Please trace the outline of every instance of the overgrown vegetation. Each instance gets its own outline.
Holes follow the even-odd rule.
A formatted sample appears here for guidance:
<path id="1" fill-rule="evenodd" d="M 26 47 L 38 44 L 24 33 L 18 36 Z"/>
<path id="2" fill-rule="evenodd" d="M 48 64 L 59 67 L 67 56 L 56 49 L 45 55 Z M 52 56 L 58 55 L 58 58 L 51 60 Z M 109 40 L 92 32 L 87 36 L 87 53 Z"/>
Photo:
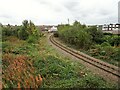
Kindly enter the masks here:
<path id="1" fill-rule="evenodd" d="M 38 39 L 38 37 L 42 36 L 42 32 L 41 34 L 40 31 L 37 30 L 36 27 L 32 21 L 28 22 L 28 20 L 25 20 L 23 21 L 21 26 L 16 26 L 18 25 L 14 26 L 13 26 L 9 24 L 6 26 L 2 26 L 2 33 L 3 41 L 5 37 L 10 36 L 15 36 L 19 38 L 21 40 L 27 40 L 28 38 L 28 42 L 30 38 L 30 43 L 33 38 L 34 40 Z"/>
<path id="2" fill-rule="evenodd" d="M 59 25 L 58 28 L 58 33 L 55 34 L 55 36 L 59 36 L 60 39 L 68 44 L 69 44 L 76 47 L 78 49 L 82 49 L 80 50 L 86 52 L 86 53 L 96 57 L 113 64 L 117 66 L 120 59 L 120 36 L 116 35 L 108 34 L 102 34 L 104 33 L 100 30 L 98 30 L 96 26 L 89 26 L 89 27 L 85 25 L 80 24 L 80 22 L 76 21 L 75 21 L 73 25 Z"/>
<path id="3" fill-rule="evenodd" d="M 29 43 L 32 44 L 38 43 L 39 39 L 39 38 L 41 35 L 40 31 L 39 33 L 38 31 L 33 23 L 32 24 L 31 20 L 29 24 L 27 20 L 24 20 L 22 26 L 13 26 L 9 24 L 6 26 L 1 26 L 2 28 L 2 55 L 2 66 L 3 64 L 2 71 L 2 82 L 3 88 L 28 88 L 32 87 L 33 88 L 37 88 L 41 86 L 42 80 L 40 73 L 38 74 L 35 73 L 36 71 L 35 67 L 33 67 L 32 59 L 29 55 L 28 57 L 29 49 L 28 51 L 29 46 L 30 48 Z"/>
<path id="4" fill-rule="evenodd" d="M 42 38 L 42 33 L 35 30 L 37 28 L 34 28 L 30 33 L 29 30 L 27 27 L 31 27 L 28 23 L 26 27 L 26 24 L 29 21 L 24 21 L 25 24 L 21 25 L 23 26 L 17 26 L 15 27 L 16 29 L 18 31 L 12 31 L 17 33 L 15 34 L 11 34 L 12 33 L 11 28 L 15 28 L 14 27 L 10 25 L 10 27 L 3 26 L 3 35 L 2 37 L 4 38 L 2 41 L 2 54 L 3 52 L 2 59 L 2 66 L 3 64 L 2 71 L 2 80 L 3 78 L 2 84 L 4 88 L 117 88 L 117 85 L 112 84 L 107 82 L 101 78 L 93 74 L 87 70 L 84 66 L 77 62 L 75 62 L 71 60 L 68 58 L 63 57 L 58 54 L 55 51 L 52 47 L 48 45 L 45 35 Z M 19 35 L 23 33 L 18 33 L 22 30 L 24 30 L 27 34 Z M 23 28 L 27 28 L 28 29 L 23 29 Z M 26 39 L 23 36 L 25 35 Z M 4 28 L 8 28 L 6 30 Z M 11 29 L 9 30 L 11 31 L 7 31 L 7 30 Z M 8 32 L 11 33 L 9 35 Z M 36 33 L 31 33 L 34 32 Z"/>

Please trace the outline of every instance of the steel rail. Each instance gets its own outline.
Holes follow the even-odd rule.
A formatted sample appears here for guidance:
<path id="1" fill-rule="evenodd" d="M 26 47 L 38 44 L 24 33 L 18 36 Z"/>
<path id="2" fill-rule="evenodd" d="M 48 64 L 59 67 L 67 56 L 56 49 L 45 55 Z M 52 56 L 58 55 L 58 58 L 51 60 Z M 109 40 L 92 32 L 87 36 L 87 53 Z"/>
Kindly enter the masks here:
<path id="1" fill-rule="evenodd" d="M 74 50 L 67 47 L 60 43 L 59 43 L 55 40 L 54 39 L 52 34 L 50 37 L 51 38 L 49 38 L 52 43 L 56 46 L 70 54 L 74 56 L 79 59 L 81 59 L 86 62 L 94 66 L 103 70 L 116 76 L 120 78 L 120 72 L 119 69 L 120 71 L 119 67 L 109 64 L 98 59 L 96 59 L 92 57 L 82 53 L 75 52 Z"/>

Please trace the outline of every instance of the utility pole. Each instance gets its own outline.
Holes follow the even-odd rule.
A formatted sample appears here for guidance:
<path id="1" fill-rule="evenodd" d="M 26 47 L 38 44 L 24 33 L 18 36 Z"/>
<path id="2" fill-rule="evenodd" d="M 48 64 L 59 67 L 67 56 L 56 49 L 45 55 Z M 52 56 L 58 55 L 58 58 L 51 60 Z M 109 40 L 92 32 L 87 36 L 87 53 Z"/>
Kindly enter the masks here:
<path id="1" fill-rule="evenodd" d="M 68 25 L 69 23 L 69 17 L 68 19 Z"/>

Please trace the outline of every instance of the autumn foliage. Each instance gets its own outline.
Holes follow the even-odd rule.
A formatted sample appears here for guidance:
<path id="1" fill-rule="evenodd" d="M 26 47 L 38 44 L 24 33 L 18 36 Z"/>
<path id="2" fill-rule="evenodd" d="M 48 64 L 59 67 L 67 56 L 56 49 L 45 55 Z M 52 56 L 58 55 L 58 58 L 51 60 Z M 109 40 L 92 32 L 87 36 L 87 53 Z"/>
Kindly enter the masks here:
<path id="1" fill-rule="evenodd" d="M 31 60 L 27 57 L 22 55 L 13 56 L 12 54 L 4 54 L 3 57 L 2 61 L 4 66 L 2 73 L 3 73 L 2 76 L 3 74 L 2 79 L 3 77 L 3 83 L 2 83 L 4 88 L 8 87 L 25 88 L 37 88 L 41 86 L 42 81 L 42 77 L 41 77 L 39 73 L 39 75 L 35 75 L 35 69 L 32 64 Z"/>

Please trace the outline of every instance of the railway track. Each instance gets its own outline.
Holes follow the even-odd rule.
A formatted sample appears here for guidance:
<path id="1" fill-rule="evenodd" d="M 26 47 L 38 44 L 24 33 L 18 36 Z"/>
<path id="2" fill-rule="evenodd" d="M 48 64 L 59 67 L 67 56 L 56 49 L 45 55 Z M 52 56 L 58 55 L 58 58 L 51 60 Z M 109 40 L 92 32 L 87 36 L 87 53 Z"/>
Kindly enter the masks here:
<path id="1" fill-rule="evenodd" d="M 110 64 L 102 61 L 98 59 L 96 59 L 90 56 L 83 53 L 77 52 L 74 50 L 68 47 L 67 47 L 60 43 L 56 41 L 53 37 L 53 35 L 51 35 L 50 38 L 49 38 L 52 43 L 56 46 L 70 54 L 76 57 L 77 58 L 82 60 L 94 66 L 107 72 L 114 75 L 114 76 L 118 76 L 116 77 L 120 78 L 120 68 L 116 66 Z"/>

